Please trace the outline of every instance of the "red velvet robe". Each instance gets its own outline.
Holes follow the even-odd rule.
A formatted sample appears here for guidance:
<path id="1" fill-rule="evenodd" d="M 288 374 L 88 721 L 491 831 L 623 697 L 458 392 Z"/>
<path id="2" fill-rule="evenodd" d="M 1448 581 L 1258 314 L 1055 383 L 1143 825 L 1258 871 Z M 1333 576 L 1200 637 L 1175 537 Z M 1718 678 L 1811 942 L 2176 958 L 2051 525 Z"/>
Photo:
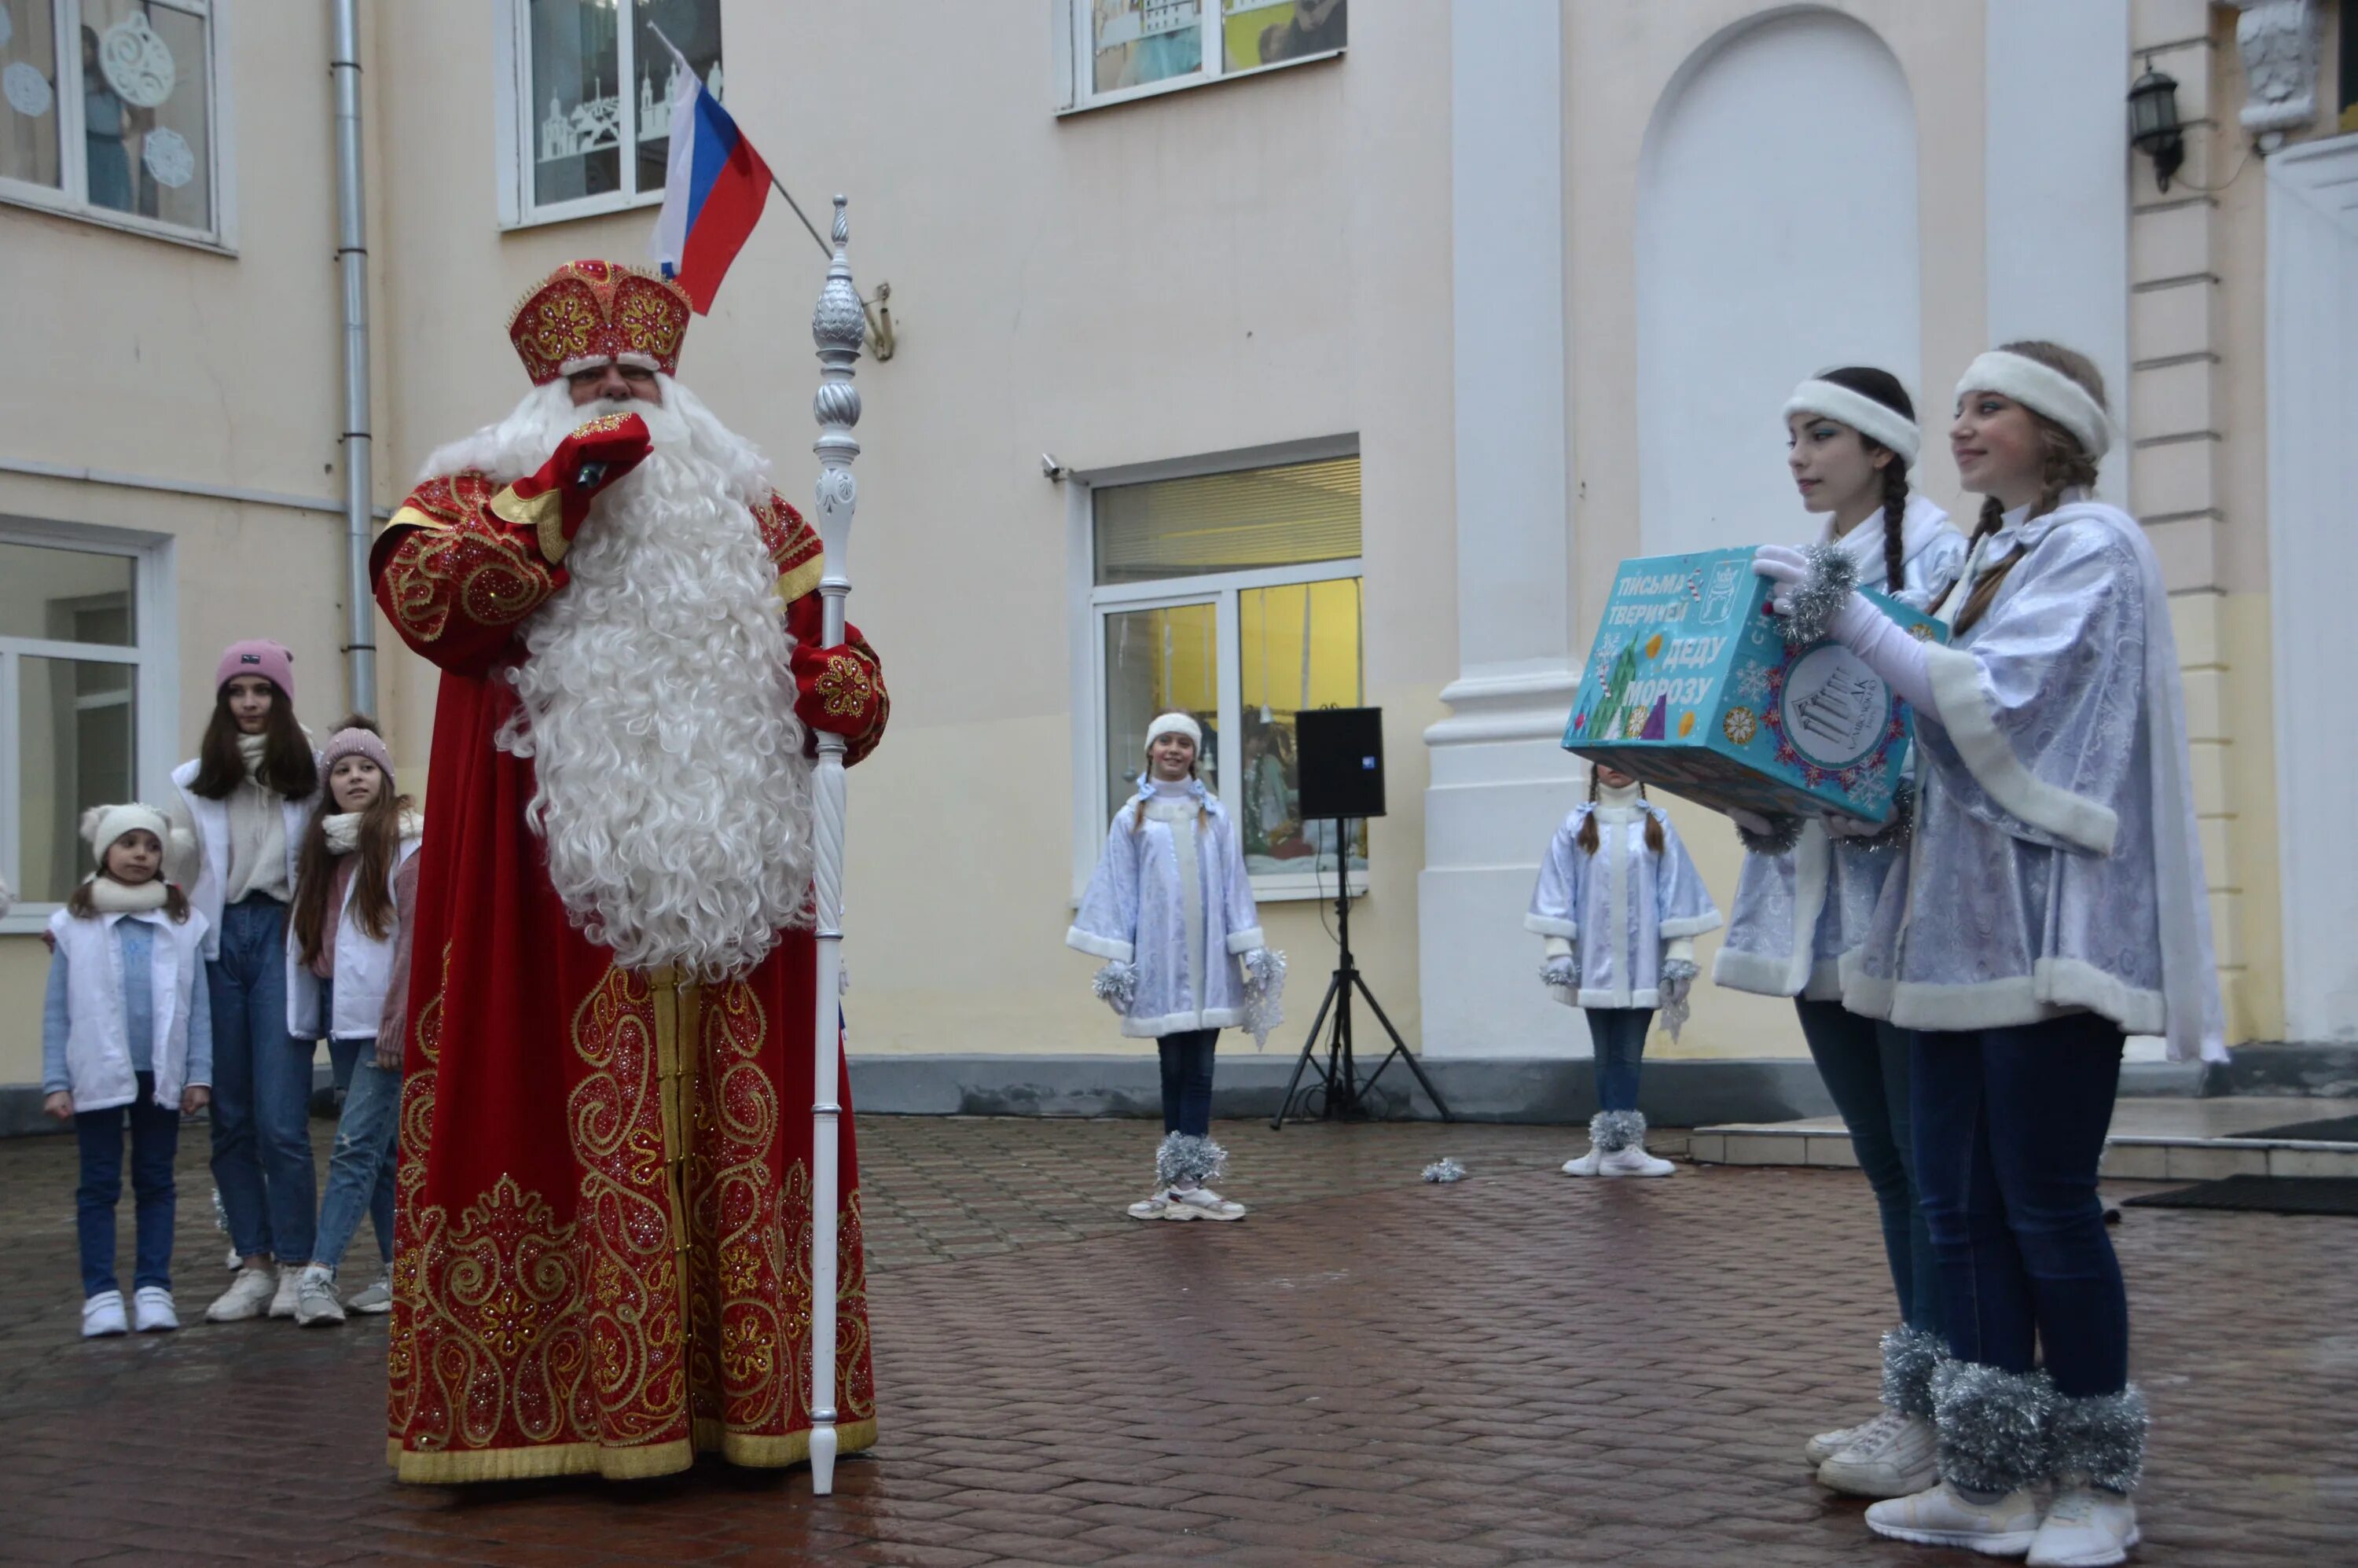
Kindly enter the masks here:
<path id="1" fill-rule="evenodd" d="M 786 1465 L 808 1456 L 814 941 L 797 931 L 745 977 L 703 986 L 619 968 L 569 921 L 523 813 L 535 787 L 533 763 L 498 750 L 492 739 L 515 700 L 495 669 L 522 654 L 514 635 L 532 611 L 566 583 L 561 547 L 507 489 L 471 472 L 427 481 L 395 516 L 372 559 L 378 599 L 406 643 L 442 668 L 429 777 L 430 826 L 420 853 L 400 1125 L 387 1457 L 403 1481 L 464 1482 L 589 1472 L 626 1478 L 680 1471 L 702 1450 L 750 1465 Z M 856 1157 L 847 1114 L 840 1158 L 838 1428 L 845 1453 L 872 1445 L 875 1424 Z M 882 734 L 886 705 L 874 656 L 853 633 L 847 649 L 796 651 L 806 721 L 851 735 L 855 759 Z M 762 529 L 799 643 L 816 641 L 818 540 L 776 497 L 747 524 Z"/>

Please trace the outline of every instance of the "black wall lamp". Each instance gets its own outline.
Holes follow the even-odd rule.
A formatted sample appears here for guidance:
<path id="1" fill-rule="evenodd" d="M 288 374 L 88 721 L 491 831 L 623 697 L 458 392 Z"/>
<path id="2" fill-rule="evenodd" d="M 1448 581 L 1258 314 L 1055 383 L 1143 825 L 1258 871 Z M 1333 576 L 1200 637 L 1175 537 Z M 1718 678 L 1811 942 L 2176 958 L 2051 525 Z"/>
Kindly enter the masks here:
<path id="1" fill-rule="evenodd" d="M 2148 59 L 2147 70 L 2134 83 L 2128 94 L 2131 143 L 2152 158 L 2158 189 L 2166 193 L 2174 174 L 2184 161 L 2184 144 L 2176 97 L 2176 79 L 2153 68 Z"/>

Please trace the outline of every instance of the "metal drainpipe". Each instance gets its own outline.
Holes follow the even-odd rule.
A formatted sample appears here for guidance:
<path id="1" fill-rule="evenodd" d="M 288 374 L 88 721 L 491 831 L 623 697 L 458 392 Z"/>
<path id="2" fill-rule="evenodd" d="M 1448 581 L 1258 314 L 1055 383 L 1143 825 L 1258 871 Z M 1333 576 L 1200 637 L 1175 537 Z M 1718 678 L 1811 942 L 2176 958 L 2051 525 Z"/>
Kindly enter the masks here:
<path id="1" fill-rule="evenodd" d="M 331 74 L 333 80 L 339 226 L 337 254 L 341 274 L 344 386 L 345 507 L 348 562 L 348 693 L 352 711 L 375 715 L 374 609 L 368 567 L 373 499 L 366 261 L 360 99 L 358 0 L 330 0 L 334 32 Z"/>

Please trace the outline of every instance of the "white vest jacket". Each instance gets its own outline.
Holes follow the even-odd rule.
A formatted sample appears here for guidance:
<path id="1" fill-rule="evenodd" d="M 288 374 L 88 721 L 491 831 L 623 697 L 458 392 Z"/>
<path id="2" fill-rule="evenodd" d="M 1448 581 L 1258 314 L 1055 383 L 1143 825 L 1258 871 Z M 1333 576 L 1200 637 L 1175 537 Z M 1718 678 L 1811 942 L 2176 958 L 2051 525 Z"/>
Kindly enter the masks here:
<path id="1" fill-rule="evenodd" d="M 287 925 L 287 987 L 288 1032 L 298 1043 L 326 1037 L 341 1040 L 375 1037 L 390 981 L 395 946 L 394 935 L 373 939 L 359 927 L 352 903 L 357 876 L 347 885 L 335 938 L 331 1000 L 332 1018 L 320 1018 L 320 979 L 301 962 L 292 920 Z M 418 837 L 404 837 L 386 879 L 389 896 L 394 874 L 419 848 Z"/>
<path id="2" fill-rule="evenodd" d="M 203 957 L 209 960 L 219 958 L 219 938 L 229 852 L 229 821 L 227 802 L 197 795 L 190 787 L 200 770 L 200 760 L 190 758 L 170 774 L 184 801 L 199 839 L 199 864 L 187 895 L 193 910 L 205 918 L 206 931 Z M 287 886 L 294 887 L 300 846 L 317 795 L 301 801 L 282 799 Z"/>
<path id="3" fill-rule="evenodd" d="M 77 1113 L 130 1104 L 136 1097 L 136 1083 L 125 1027 L 121 949 L 113 930 L 120 920 L 137 920 L 154 926 L 149 990 L 155 1027 L 152 1049 L 155 1104 L 177 1112 L 186 1080 L 189 1025 L 194 985 L 203 983 L 200 949 L 210 932 L 205 916 L 192 910 L 185 924 L 175 924 L 161 910 L 78 918 L 61 908 L 51 916 L 48 926 L 68 965 L 69 1035 L 67 1048 L 68 1073 Z"/>

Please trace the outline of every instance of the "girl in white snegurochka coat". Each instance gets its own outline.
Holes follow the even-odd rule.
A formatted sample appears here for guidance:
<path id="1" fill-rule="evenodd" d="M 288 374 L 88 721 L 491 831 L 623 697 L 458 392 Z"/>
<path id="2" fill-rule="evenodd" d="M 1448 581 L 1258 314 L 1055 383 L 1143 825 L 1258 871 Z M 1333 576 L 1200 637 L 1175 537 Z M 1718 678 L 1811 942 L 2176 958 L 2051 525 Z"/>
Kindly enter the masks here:
<path id="1" fill-rule="evenodd" d="M 1247 1211 L 1206 1185 L 1220 1173 L 1227 1154 L 1208 1135 L 1214 1048 L 1220 1028 L 1245 1027 L 1260 1044 L 1279 1022 L 1284 957 L 1266 948 L 1235 824 L 1195 773 L 1202 730 L 1188 715 L 1169 712 L 1149 725 L 1138 794 L 1115 815 L 1107 843 L 1066 937 L 1067 946 L 1108 960 L 1095 979 L 1094 992 L 1119 1014 L 1124 1036 L 1156 1039 L 1161 1061 L 1164 1134 L 1156 1154 L 1156 1191 L 1125 1210 L 1133 1219 L 1235 1220 Z"/>

